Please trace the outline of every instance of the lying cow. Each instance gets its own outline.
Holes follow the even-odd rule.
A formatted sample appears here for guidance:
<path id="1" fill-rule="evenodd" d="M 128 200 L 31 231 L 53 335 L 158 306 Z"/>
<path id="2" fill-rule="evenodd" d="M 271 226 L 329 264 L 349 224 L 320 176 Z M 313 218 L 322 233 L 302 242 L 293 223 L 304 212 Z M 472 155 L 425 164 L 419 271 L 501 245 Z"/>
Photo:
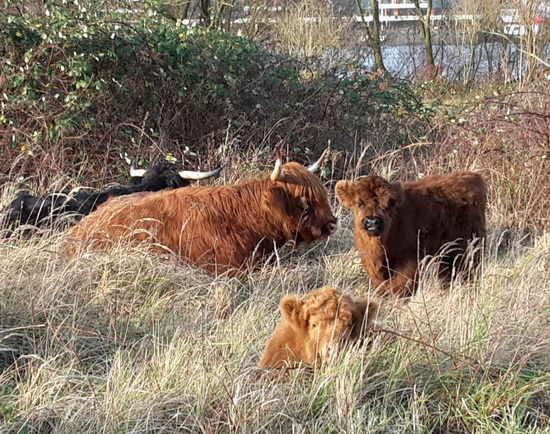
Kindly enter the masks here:
<path id="1" fill-rule="evenodd" d="M 76 247 L 87 245 L 97 248 L 105 248 L 111 244 L 120 242 L 146 245 L 156 252 L 171 252 L 189 263 L 214 273 L 222 273 L 231 269 L 244 269 L 255 265 L 279 247 L 290 241 L 297 244 L 326 238 L 336 230 L 337 225 L 328 202 L 327 192 L 319 178 L 312 173 L 319 167 L 320 160 L 307 169 L 294 161 L 283 166 L 279 153 L 273 172 L 262 179 L 254 179 L 233 185 L 210 187 L 198 187 L 129 196 L 108 201 L 70 231 L 69 235 Z"/>
<path id="2" fill-rule="evenodd" d="M 378 303 L 372 300 L 355 301 L 350 297 L 333 288 L 325 286 L 310 293 L 302 298 L 297 295 L 288 295 L 282 298 L 280 304 L 282 319 L 276 327 L 266 346 L 259 362 L 260 367 L 282 368 L 290 367 L 301 362 L 310 365 L 318 365 L 328 358 L 340 346 L 348 342 L 356 341 L 367 331 L 372 329 L 378 309 Z"/>
<path id="3" fill-rule="evenodd" d="M 381 177 L 372 175 L 360 179 L 356 182 L 340 180 L 336 185 L 336 194 L 342 205 L 353 210 L 355 217 L 355 245 L 360 255 L 363 267 L 371 279 L 373 285 L 380 288 L 381 292 L 399 296 L 410 295 L 415 289 L 418 264 L 425 256 L 441 254 L 441 275 L 449 277 L 452 269 L 461 270 L 467 268 L 469 258 L 473 266 L 479 262 L 481 253 L 479 247 L 473 255 L 465 255 L 469 242 L 482 239 L 486 236 L 485 214 L 486 202 L 486 186 L 481 176 L 470 171 L 452 174 L 427 176 L 415 182 L 389 182 Z M 448 242 L 455 245 L 444 247 Z"/>
<path id="4" fill-rule="evenodd" d="M 173 163 L 161 163 L 147 170 L 137 170 L 132 168 L 130 172 L 133 185 L 127 186 L 122 185 L 113 187 L 100 192 L 93 192 L 83 191 L 54 193 L 46 195 L 37 196 L 26 194 L 19 194 L 7 207 L 4 223 L 4 227 L 14 228 L 21 225 L 31 225 L 36 227 L 53 226 L 61 221 L 66 223 L 80 220 L 84 216 L 89 214 L 108 199 L 112 197 L 147 191 L 157 191 L 169 188 L 176 188 L 188 186 L 191 180 L 204 179 L 218 174 L 221 169 L 205 172 L 179 171 Z"/>
<path id="5" fill-rule="evenodd" d="M 147 169 L 137 169 L 132 165 L 130 172 L 130 185 L 135 187 L 140 186 L 136 192 L 141 191 L 149 191 L 153 192 L 169 188 L 178 188 L 190 186 L 192 181 L 204 179 L 219 175 L 221 168 L 206 172 L 179 170 L 175 164 L 168 162 L 161 162 Z"/>

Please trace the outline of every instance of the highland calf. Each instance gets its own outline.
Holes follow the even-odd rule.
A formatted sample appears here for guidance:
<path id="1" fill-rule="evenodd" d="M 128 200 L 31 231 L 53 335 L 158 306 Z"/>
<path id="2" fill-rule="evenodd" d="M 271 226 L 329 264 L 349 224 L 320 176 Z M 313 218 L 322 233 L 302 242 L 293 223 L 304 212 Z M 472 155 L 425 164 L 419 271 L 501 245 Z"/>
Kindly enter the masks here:
<path id="1" fill-rule="evenodd" d="M 214 273 L 222 273 L 230 270 L 243 269 L 256 265 L 277 248 L 290 241 L 296 244 L 322 239 L 332 234 L 336 229 L 336 220 L 329 206 L 326 190 L 318 177 L 311 173 L 319 167 L 319 161 L 308 169 L 293 161 L 283 166 L 279 154 L 273 173 L 261 179 L 254 179 L 239 184 L 214 187 L 198 187 L 132 195 L 110 200 L 72 229 L 69 234 L 77 248 L 82 244 L 97 248 L 105 248 L 114 243 L 143 244 L 158 253 L 173 253 L 189 263 Z"/>
<path id="2" fill-rule="evenodd" d="M 280 304 L 282 319 L 275 329 L 267 344 L 259 363 L 259 367 L 280 368 L 290 367 L 301 362 L 310 365 L 318 365 L 331 356 L 338 348 L 346 343 L 357 341 L 367 331 L 372 329 L 379 305 L 374 301 L 355 301 L 350 297 L 333 288 L 325 286 L 308 294 L 303 298 L 296 295 L 288 295 L 282 298 Z"/>
<path id="3" fill-rule="evenodd" d="M 348 181 L 339 181 L 336 186 L 336 195 L 344 206 L 353 210 L 355 217 L 355 245 L 360 255 L 362 264 L 372 283 L 381 293 L 402 296 L 411 295 L 416 288 L 416 278 L 419 261 L 430 255 L 440 255 L 440 276 L 448 278 L 455 271 L 462 271 L 480 261 L 482 241 L 486 234 L 485 218 L 486 198 L 486 186 L 481 176 L 469 171 L 452 174 L 427 176 L 417 181 L 391 183 L 381 177 L 372 175 L 360 179 L 356 182 Z M 473 254 L 466 254 L 474 241 L 480 245 L 472 247 Z"/>

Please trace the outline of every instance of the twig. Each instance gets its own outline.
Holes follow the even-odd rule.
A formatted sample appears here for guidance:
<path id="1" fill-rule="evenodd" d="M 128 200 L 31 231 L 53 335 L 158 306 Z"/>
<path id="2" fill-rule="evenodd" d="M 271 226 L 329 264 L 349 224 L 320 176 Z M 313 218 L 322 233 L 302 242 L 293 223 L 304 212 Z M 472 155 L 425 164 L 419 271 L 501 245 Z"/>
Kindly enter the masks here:
<path id="1" fill-rule="evenodd" d="M 428 146 L 436 144 L 433 142 L 416 142 L 418 143 L 413 143 L 402 147 L 398 149 L 391 152 L 370 160 L 364 163 L 356 168 L 357 169 L 364 167 L 367 165 L 392 156 L 404 150 L 416 147 L 423 146 Z"/>
<path id="2" fill-rule="evenodd" d="M 372 332 L 377 333 L 388 333 L 401 338 L 417 343 L 430 348 L 447 356 L 451 358 L 455 358 L 457 356 L 453 354 L 439 348 L 434 345 L 428 343 L 399 333 L 392 330 L 384 329 L 373 329 Z M 475 360 L 470 357 L 461 354 L 460 357 L 467 360 L 471 364 Z"/>

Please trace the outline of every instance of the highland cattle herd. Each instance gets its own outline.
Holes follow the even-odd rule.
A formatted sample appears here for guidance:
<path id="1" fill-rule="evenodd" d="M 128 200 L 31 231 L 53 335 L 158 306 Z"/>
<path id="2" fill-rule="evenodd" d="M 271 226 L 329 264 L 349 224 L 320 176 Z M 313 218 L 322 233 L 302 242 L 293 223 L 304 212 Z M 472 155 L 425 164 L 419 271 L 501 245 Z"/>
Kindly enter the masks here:
<path id="1" fill-rule="evenodd" d="M 327 238 L 337 230 L 337 220 L 330 207 L 328 191 L 316 174 L 326 155 L 326 151 L 316 163 L 307 168 L 296 162 L 284 164 L 278 148 L 274 170 L 258 179 L 250 179 L 231 185 L 209 186 L 189 186 L 191 180 L 204 179 L 218 174 L 221 169 L 205 172 L 178 171 L 173 164 L 163 163 L 147 171 L 132 171 L 132 185 L 118 186 L 94 194 L 86 191 L 54 193 L 43 196 L 20 194 L 3 211 L 3 232 L 9 236 L 20 228 L 51 226 L 62 220 L 71 227 L 64 241 L 64 251 L 72 256 L 86 249 L 106 249 L 120 245 L 145 247 L 153 253 L 172 256 L 215 275 L 228 273 L 238 275 L 270 260 L 276 250 L 286 244 L 298 246 Z M 363 267 L 370 280 L 371 293 L 380 300 L 386 297 L 409 297 L 417 291 L 421 264 L 428 259 L 437 259 L 439 276 L 444 280 L 467 274 L 479 265 L 485 234 L 486 187 L 481 176 L 470 171 L 450 174 L 428 176 L 413 182 L 391 182 L 373 174 L 354 180 L 343 180 L 336 183 L 335 194 L 341 204 L 353 211 L 355 246 Z M 372 298 L 356 300 L 334 288 L 326 286 L 302 296 L 286 295 L 280 301 L 281 320 L 268 341 L 258 365 L 264 368 L 288 368 L 301 363 L 317 366 L 335 354 L 343 344 L 361 341 L 373 326 L 380 302 Z"/>

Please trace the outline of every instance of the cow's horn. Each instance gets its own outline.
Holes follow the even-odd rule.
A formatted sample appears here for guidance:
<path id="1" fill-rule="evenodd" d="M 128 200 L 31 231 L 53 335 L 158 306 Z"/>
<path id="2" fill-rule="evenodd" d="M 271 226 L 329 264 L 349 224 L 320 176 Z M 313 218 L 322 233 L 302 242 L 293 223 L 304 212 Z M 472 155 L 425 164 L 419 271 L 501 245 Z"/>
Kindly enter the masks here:
<path id="1" fill-rule="evenodd" d="M 271 175 L 270 174 L 270 179 L 275 182 L 278 181 L 284 181 L 285 177 L 285 175 L 283 171 L 282 170 L 282 162 L 281 149 L 279 145 L 276 149 L 276 160 L 274 169 Z"/>
<path id="2" fill-rule="evenodd" d="M 130 176 L 133 177 L 137 177 L 141 178 L 145 176 L 146 170 L 144 169 L 136 169 L 134 164 L 132 161 L 130 169 Z"/>
<path id="3" fill-rule="evenodd" d="M 222 169 L 221 167 L 214 170 L 208 172 L 188 171 L 180 171 L 178 172 L 180 176 L 184 179 L 193 180 L 199 180 L 207 178 L 218 175 Z"/>
<path id="4" fill-rule="evenodd" d="M 327 156 L 330 150 L 330 142 L 329 145 L 323 152 L 319 159 L 314 163 L 307 168 L 307 170 L 313 173 L 316 172 L 324 161 L 324 160 Z"/>

